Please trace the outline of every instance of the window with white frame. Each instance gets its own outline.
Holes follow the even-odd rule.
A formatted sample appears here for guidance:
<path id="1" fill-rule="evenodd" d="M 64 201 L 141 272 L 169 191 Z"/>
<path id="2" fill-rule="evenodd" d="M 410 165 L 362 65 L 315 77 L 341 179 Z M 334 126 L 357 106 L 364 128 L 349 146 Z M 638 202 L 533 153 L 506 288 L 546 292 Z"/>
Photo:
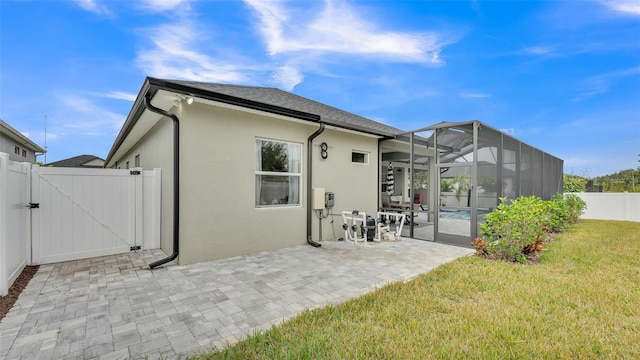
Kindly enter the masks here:
<path id="1" fill-rule="evenodd" d="M 255 159 L 255 207 L 262 207 L 300 206 L 300 202 L 302 166 L 301 167 L 302 151 L 302 144 L 262 139 L 256 139 Z"/>
<path id="2" fill-rule="evenodd" d="M 20 150 L 19 146 L 15 146 L 14 149 L 14 153 L 18 155 L 20 154 Z"/>
<path id="3" fill-rule="evenodd" d="M 368 165 L 369 163 L 369 152 L 355 151 L 356 150 L 352 151 L 352 163 L 363 164 Z"/>

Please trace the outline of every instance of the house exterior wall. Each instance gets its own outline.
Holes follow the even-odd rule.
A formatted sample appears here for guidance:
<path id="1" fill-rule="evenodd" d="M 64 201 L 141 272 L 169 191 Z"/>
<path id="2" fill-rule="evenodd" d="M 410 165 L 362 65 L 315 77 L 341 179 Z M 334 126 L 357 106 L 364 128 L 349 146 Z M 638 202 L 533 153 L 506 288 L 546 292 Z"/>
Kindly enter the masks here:
<path id="1" fill-rule="evenodd" d="M 181 135 L 182 166 L 181 189 L 181 264 L 235 256 L 297 245 L 306 243 L 306 198 L 307 138 L 319 128 L 319 124 L 301 123 L 229 109 L 197 104 L 183 107 Z M 334 213 L 339 214 L 341 210 L 357 209 L 371 213 L 376 210 L 377 166 L 377 138 L 347 133 L 334 130 L 327 130 L 313 141 L 313 187 L 322 187 L 337 194 Z M 255 208 L 255 166 L 256 138 L 298 143 L 302 145 L 301 206 L 270 208 Z M 369 165 L 351 164 L 351 150 L 369 152 Z M 333 238 L 330 221 L 323 221 L 323 239 Z M 324 141 L 329 145 L 329 156 L 326 160 L 321 158 L 319 144 Z M 312 238 L 318 242 L 318 218 L 314 215 L 312 219 Z M 341 218 L 336 225 L 336 234 L 340 237 L 341 222 Z"/>
<path id="2" fill-rule="evenodd" d="M 344 237 L 343 222 L 340 212 L 357 210 L 371 216 L 376 217 L 378 198 L 378 168 L 379 164 L 378 147 L 378 138 L 353 134 L 335 130 L 326 130 L 314 140 L 313 155 L 313 186 L 323 188 L 328 192 L 335 193 L 335 205 L 331 212 L 333 216 L 322 220 L 322 240 L 327 240 Z M 368 164 L 352 163 L 352 151 L 368 153 Z M 315 211 L 312 215 L 312 235 L 314 240 L 319 241 L 319 222 Z M 328 146 L 328 159 L 321 159 L 319 146 L 322 142 L 326 142 Z"/>
<path id="3" fill-rule="evenodd" d="M 275 116 L 197 103 L 171 109 L 180 119 L 180 249 L 178 261 L 182 265 L 236 256 L 298 245 L 306 243 L 307 138 L 319 128 L 318 124 L 286 120 Z M 332 239 L 334 226 L 337 237 L 343 237 L 341 211 L 357 209 L 375 215 L 377 200 L 378 141 L 376 137 L 328 129 L 313 141 L 313 187 L 322 187 L 337 194 L 333 212 L 336 217 L 333 226 L 327 218 L 323 222 L 323 240 Z M 299 206 L 255 208 L 256 178 L 256 138 L 302 144 L 302 173 Z M 172 252 L 173 195 L 172 122 L 163 118 L 124 156 L 118 160 L 118 167 L 124 168 L 127 160 L 133 168 L 136 154 L 140 156 L 140 165 L 145 169 L 162 168 L 162 206 L 161 247 L 167 254 Z M 368 153 L 368 165 L 351 163 L 352 150 Z M 312 238 L 319 242 L 318 216 L 312 215 Z M 319 144 L 325 141 L 329 146 L 329 158 L 321 159 Z"/>
<path id="4" fill-rule="evenodd" d="M 240 111 L 195 103 L 190 106 L 184 106 L 181 121 L 181 151 L 182 155 L 181 198 L 181 240 L 180 263 L 185 264 L 252 253 L 291 246 L 305 243 L 306 225 L 305 198 L 301 196 L 301 206 L 291 206 L 272 208 L 255 208 L 255 166 L 256 138 L 260 138 L 304 144 L 307 138 L 315 129 L 311 126 Z M 306 168 L 306 155 L 303 145 L 302 170 Z M 302 196 L 306 182 L 304 174 L 301 182 Z"/>
<path id="5" fill-rule="evenodd" d="M 162 169 L 161 176 L 161 218 L 160 245 L 162 250 L 166 253 L 170 254 L 173 250 L 173 135 L 172 120 L 164 118 L 157 122 L 145 136 L 126 154 L 121 158 L 117 160 L 117 166 L 113 167 L 124 169 L 127 161 L 130 163 L 130 167 L 134 167 L 136 155 L 140 155 L 140 167 L 148 170 L 156 168 Z"/>
<path id="6" fill-rule="evenodd" d="M 36 160 L 35 152 L 22 144 L 16 141 L 12 138 L 3 133 L 0 133 L 0 152 L 3 152 L 9 154 L 9 160 L 17 162 L 27 162 L 35 164 Z M 15 149 L 16 145 L 19 149 L 19 154 L 15 154 Z M 26 156 L 23 156 L 23 150 L 26 151 Z"/>

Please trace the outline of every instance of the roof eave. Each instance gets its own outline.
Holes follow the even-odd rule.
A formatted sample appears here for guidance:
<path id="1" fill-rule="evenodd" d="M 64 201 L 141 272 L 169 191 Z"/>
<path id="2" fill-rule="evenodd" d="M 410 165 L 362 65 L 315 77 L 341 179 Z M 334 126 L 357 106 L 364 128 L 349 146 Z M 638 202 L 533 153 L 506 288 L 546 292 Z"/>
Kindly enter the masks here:
<path id="1" fill-rule="evenodd" d="M 317 123 L 322 122 L 321 116 L 314 114 L 291 109 L 283 107 L 245 99 L 185 85 L 162 79 L 147 77 L 122 128 L 115 141 L 105 161 L 105 167 L 109 166 L 115 154 L 135 125 L 142 113 L 145 109 L 143 100 L 148 94 L 152 98 L 158 90 L 164 90 L 181 94 L 198 97 L 227 104 L 248 108 Z M 369 129 L 365 129 L 354 126 L 345 126 L 330 121 L 326 124 L 346 129 L 378 136 L 385 138 L 393 138 L 396 134 L 376 132 Z"/>
<path id="2" fill-rule="evenodd" d="M 152 96 L 158 90 L 166 90 L 181 93 L 187 95 L 195 96 L 210 100 L 252 109 L 274 113 L 280 115 L 292 117 L 298 119 L 316 122 L 320 122 L 320 116 L 313 114 L 255 101 L 224 94 L 176 83 L 166 80 L 149 77 L 148 79 L 152 87 L 153 91 Z"/>
<path id="3" fill-rule="evenodd" d="M 314 122 L 320 122 L 320 116 L 285 108 L 244 99 L 188 86 L 174 83 L 170 81 L 151 77 L 147 77 L 122 128 L 115 141 L 105 161 L 105 167 L 109 166 L 112 159 L 115 154 L 135 125 L 140 116 L 145 109 L 144 103 L 144 99 L 148 94 L 152 99 L 158 90 L 164 90 L 181 94 L 199 97 L 228 104 L 264 111 L 276 114 Z"/>
<path id="4" fill-rule="evenodd" d="M 20 143 L 21 145 L 26 146 L 31 150 L 37 153 L 45 153 L 46 150 L 39 146 L 34 142 L 19 132 L 1 119 L 0 120 L 0 126 L 8 132 L 14 140 Z"/>
<path id="5" fill-rule="evenodd" d="M 122 144 L 144 110 L 143 99 L 149 91 L 151 87 L 150 78 L 147 77 L 144 82 L 132 107 L 124 123 L 111 148 L 109 153 L 105 159 L 104 166 L 107 167 L 118 149 Z"/>

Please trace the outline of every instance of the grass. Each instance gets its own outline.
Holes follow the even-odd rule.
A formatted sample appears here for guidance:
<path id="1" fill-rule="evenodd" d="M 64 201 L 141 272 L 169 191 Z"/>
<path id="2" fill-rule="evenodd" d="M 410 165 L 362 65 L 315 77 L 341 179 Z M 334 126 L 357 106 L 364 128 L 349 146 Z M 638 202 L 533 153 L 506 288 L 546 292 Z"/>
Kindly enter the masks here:
<path id="1" fill-rule="evenodd" d="M 391 284 L 377 291 L 342 304 L 305 312 L 282 325 L 254 335 L 222 350 L 203 355 L 199 359 L 392 359 L 461 358 L 612 358 L 631 359 L 640 358 L 640 223 L 588 220 L 573 226 L 549 245 L 539 264 L 526 266 L 486 260 L 474 256 L 462 258 L 440 267 L 409 282 Z"/>

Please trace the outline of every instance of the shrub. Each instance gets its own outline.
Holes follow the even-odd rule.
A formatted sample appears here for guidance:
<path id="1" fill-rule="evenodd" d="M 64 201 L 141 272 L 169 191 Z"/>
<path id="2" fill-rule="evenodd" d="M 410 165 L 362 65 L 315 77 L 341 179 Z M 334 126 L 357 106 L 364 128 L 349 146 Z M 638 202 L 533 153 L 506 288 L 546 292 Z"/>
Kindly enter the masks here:
<path id="1" fill-rule="evenodd" d="M 484 239 L 478 237 L 473 240 L 474 249 L 475 249 L 478 254 L 482 255 L 486 255 L 488 254 L 487 243 Z"/>
<path id="2" fill-rule="evenodd" d="M 485 222 L 481 226 L 480 231 L 484 238 L 475 238 L 473 244 L 477 254 L 485 257 L 515 262 L 526 263 L 530 259 L 534 258 L 543 250 L 543 246 L 547 238 L 545 233 L 565 231 L 569 225 L 576 222 L 587 204 L 575 194 L 555 194 L 550 201 L 544 201 L 535 196 L 522 197 L 512 200 L 501 198 L 501 202 L 495 210 L 485 216 Z"/>
<path id="3" fill-rule="evenodd" d="M 481 232 L 487 243 L 487 253 L 489 257 L 519 262 L 527 262 L 524 252 L 525 248 L 538 248 L 535 245 L 540 237 L 544 238 L 544 228 L 547 216 L 547 206 L 544 201 L 534 195 L 515 199 L 510 201 L 505 198 L 501 198 L 501 202 L 495 210 L 485 216 L 485 222 L 481 226 Z"/>
<path id="4" fill-rule="evenodd" d="M 567 205 L 569 216 L 571 223 L 576 223 L 583 212 L 586 208 L 586 204 L 584 200 L 583 200 L 578 196 L 574 194 L 566 194 L 564 197 L 564 201 Z"/>
<path id="5" fill-rule="evenodd" d="M 550 201 L 546 202 L 548 211 L 548 220 L 547 229 L 552 232 L 561 232 L 565 230 L 571 222 L 571 214 L 569 206 L 564 199 L 563 194 L 557 192 Z"/>

